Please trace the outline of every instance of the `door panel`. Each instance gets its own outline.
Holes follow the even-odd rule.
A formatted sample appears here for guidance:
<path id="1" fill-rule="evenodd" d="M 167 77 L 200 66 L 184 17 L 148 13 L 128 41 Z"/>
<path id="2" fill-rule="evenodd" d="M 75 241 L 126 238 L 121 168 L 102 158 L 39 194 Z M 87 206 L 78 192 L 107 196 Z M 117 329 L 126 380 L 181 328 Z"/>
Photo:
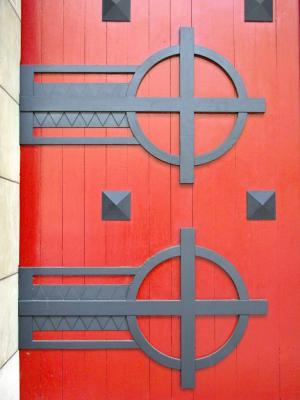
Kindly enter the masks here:
<path id="1" fill-rule="evenodd" d="M 229 260 L 240 273 L 252 299 L 267 299 L 268 315 L 250 317 L 245 336 L 230 355 L 216 365 L 196 372 L 195 389 L 182 389 L 179 371 L 161 366 L 138 349 L 100 350 L 21 350 L 21 400 L 166 399 L 232 399 L 291 400 L 300 398 L 299 323 L 300 304 L 299 245 L 300 198 L 299 187 L 299 116 L 298 3 L 293 0 L 274 0 L 274 23 L 244 23 L 244 2 L 239 0 L 132 0 L 130 23 L 101 22 L 101 0 L 22 0 L 22 64 L 140 65 L 146 58 L 160 50 L 178 44 L 180 27 L 194 27 L 196 44 L 213 50 L 232 62 L 244 81 L 249 97 L 266 99 L 267 111 L 263 114 L 249 114 L 242 135 L 230 151 L 211 163 L 194 167 L 194 184 L 180 184 L 178 166 L 167 164 L 153 157 L 140 145 L 39 145 L 21 146 L 21 267 L 70 266 L 139 266 L 156 252 L 180 243 L 180 228 L 193 227 L 196 232 L 196 244 L 211 249 Z M 175 316 L 138 317 L 142 332 L 157 349 L 174 357 L 180 357 L 180 318 Z M 178 257 L 159 266 L 142 284 L 138 299 L 180 299 L 180 263 Z M 159 148 L 174 154 L 179 152 L 179 117 L 173 113 L 140 113 L 138 119 L 146 134 Z M 236 323 L 235 316 L 206 316 L 196 318 L 196 353 L 197 357 L 212 353 L 228 339 Z M 228 137 L 236 116 L 224 114 L 196 114 L 195 119 L 195 147 L 197 154 L 212 149 Z M 198 260 L 196 264 L 196 299 L 236 299 L 236 292 L 229 278 L 212 263 Z M 179 61 L 173 58 L 162 62 L 147 73 L 138 92 L 139 96 L 177 97 L 179 92 Z M 234 90 L 227 76 L 208 61 L 197 60 L 195 64 L 195 95 L 203 97 L 234 97 Z M 131 192 L 131 221 L 103 221 L 101 217 L 101 193 L 106 190 L 127 190 Z M 250 190 L 274 190 L 276 194 L 276 221 L 247 221 L 246 194 Z M 47 340 L 130 339 L 129 331 L 41 331 L 33 333 L 35 338 Z M 83 128 L 35 128 L 35 136 L 131 136 L 129 128 Z M 36 82 L 128 82 L 130 76 L 102 74 L 36 74 Z M 99 284 L 99 276 L 55 277 L 37 277 L 34 283 L 61 284 Z M 101 284 L 124 284 L 130 282 L 127 276 L 101 278 Z"/>

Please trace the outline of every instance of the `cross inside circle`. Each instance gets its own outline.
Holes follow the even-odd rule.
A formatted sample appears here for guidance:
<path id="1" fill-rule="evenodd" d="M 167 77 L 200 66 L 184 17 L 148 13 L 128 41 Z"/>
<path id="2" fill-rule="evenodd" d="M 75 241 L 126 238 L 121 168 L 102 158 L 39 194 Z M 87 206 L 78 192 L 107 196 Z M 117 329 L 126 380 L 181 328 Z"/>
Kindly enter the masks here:
<path id="1" fill-rule="evenodd" d="M 267 301 L 260 299 L 249 299 L 248 293 L 241 276 L 236 268 L 221 255 L 213 251 L 195 244 L 195 228 L 182 228 L 180 244 L 160 251 L 149 258 L 139 267 L 116 267 L 68 268 L 64 267 L 20 268 L 20 289 L 19 312 L 22 329 L 20 338 L 21 348 L 135 348 L 139 348 L 152 359 L 163 366 L 181 371 L 181 387 L 186 388 L 195 388 L 195 371 L 217 364 L 232 352 L 242 338 L 247 327 L 248 317 L 252 315 L 263 315 L 267 313 Z M 126 318 L 128 328 L 134 340 L 92 341 L 37 341 L 32 339 L 33 324 L 31 318 L 40 317 L 46 318 L 57 317 L 61 318 L 73 317 L 121 317 Z M 180 327 L 181 333 L 181 353 L 180 358 L 172 357 L 157 350 L 144 336 L 140 329 L 137 316 L 179 316 L 181 321 Z M 180 299 L 174 300 L 138 300 L 138 292 L 143 282 L 158 265 L 177 256 L 180 260 L 180 275 L 181 287 Z M 132 282 L 127 288 L 125 296 L 113 298 L 105 292 L 101 295 L 103 288 L 86 285 L 76 290 L 76 286 L 53 285 L 44 292 L 39 290 L 39 285 L 32 284 L 34 275 L 57 276 L 55 275 L 75 276 L 134 275 Z M 197 316 L 238 315 L 237 323 L 229 339 L 219 348 L 215 352 L 196 359 L 195 350 L 196 345 L 195 322 Z M 235 287 L 237 295 L 235 299 L 196 299 L 196 290 L 195 267 L 197 256 L 218 266 L 231 280 Z M 68 292 L 74 292 L 69 298 Z M 196 284 L 202 284 L 201 280 Z"/>
<path id="2" fill-rule="evenodd" d="M 249 98 L 242 80 L 235 68 L 223 57 L 212 50 L 194 45 L 194 33 L 193 28 L 180 28 L 180 45 L 165 49 L 153 55 L 138 68 L 129 84 L 125 103 L 129 124 L 134 136 L 141 145 L 154 156 L 166 162 L 180 166 L 180 183 L 194 183 L 194 166 L 209 162 L 218 158 L 228 151 L 235 143 L 241 134 L 246 122 L 247 113 L 265 113 L 265 100 L 261 98 Z M 143 133 L 137 121 L 135 112 L 175 112 L 180 114 L 180 156 L 172 155 L 157 148 Z M 216 149 L 202 155 L 195 157 L 194 144 L 194 113 L 237 113 L 238 115 L 235 125 L 227 139 Z M 163 60 L 176 55 L 180 57 L 180 96 L 176 98 L 150 97 L 136 97 L 137 90 L 145 74 L 154 66 Z M 237 98 L 204 98 L 194 97 L 194 59 L 195 55 L 213 62 L 225 71 L 233 83 L 237 93 Z"/>
<path id="3" fill-rule="evenodd" d="M 123 308 L 115 304 L 114 311 L 109 304 L 107 312 L 117 315 L 126 315 L 130 332 L 138 345 L 148 356 L 164 366 L 181 370 L 181 384 L 183 388 L 195 388 L 195 370 L 214 365 L 228 355 L 236 346 L 241 339 L 246 329 L 249 315 L 264 315 L 267 311 L 267 300 L 249 300 L 247 290 L 240 275 L 233 265 L 224 258 L 213 251 L 195 245 L 195 230 L 191 228 L 183 228 L 181 232 L 181 244 L 162 251 L 147 260 L 136 275 L 131 285 L 126 302 L 123 302 Z M 136 298 L 141 284 L 148 274 L 159 264 L 178 255 L 181 260 L 181 300 L 137 300 Z M 177 359 L 164 354 L 155 349 L 145 338 L 139 328 L 136 316 L 165 316 L 172 315 L 181 317 L 181 358 Z M 197 359 L 195 355 L 195 321 L 196 317 L 205 315 L 239 315 L 239 320 L 232 335 L 222 347 L 212 354 Z M 218 265 L 230 277 L 234 284 L 239 298 L 234 300 L 196 300 L 195 283 L 195 257 L 204 258 Z"/>
<path id="4" fill-rule="evenodd" d="M 264 113 L 266 108 L 264 98 L 249 98 L 242 78 L 232 64 L 221 55 L 210 49 L 194 45 L 194 28 L 180 28 L 180 44 L 159 51 L 153 54 L 140 65 L 125 66 L 117 65 L 88 66 L 64 65 L 58 66 L 48 65 L 22 66 L 22 79 L 20 103 L 21 117 L 21 144 L 61 144 L 140 145 L 153 156 L 164 162 L 180 166 L 180 183 L 194 183 L 194 166 L 205 164 L 217 159 L 229 151 L 239 138 L 245 126 L 248 113 Z M 169 153 L 158 148 L 145 134 L 139 124 L 136 113 L 165 113 L 178 113 L 180 117 L 180 147 L 178 155 Z M 195 113 L 230 113 L 237 114 L 235 123 L 230 133 L 222 143 L 212 150 L 200 155 L 195 155 L 194 143 L 195 135 Z M 146 75 L 153 67 L 164 60 L 179 56 L 180 66 L 180 95 L 176 97 L 142 97 L 137 95 L 139 86 Z M 224 71 L 232 82 L 236 92 L 236 97 L 228 98 L 207 98 L 194 96 L 194 60 L 196 56 L 208 60 Z M 96 126 L 104 127 L 110 113 L 112 118 L 106 127 L 120 128 L 120 113 L 134 137 L 97 137 L 91 136 L 77 137 L 37 137 L 32 134 L 33 127 L 93 127 L 92 119 L 97 118 Z M 128 84 L 84 84 L 39 84 L 34 81 L 34 73 L 49 73 L 128 73 L 133 74 Z"/>

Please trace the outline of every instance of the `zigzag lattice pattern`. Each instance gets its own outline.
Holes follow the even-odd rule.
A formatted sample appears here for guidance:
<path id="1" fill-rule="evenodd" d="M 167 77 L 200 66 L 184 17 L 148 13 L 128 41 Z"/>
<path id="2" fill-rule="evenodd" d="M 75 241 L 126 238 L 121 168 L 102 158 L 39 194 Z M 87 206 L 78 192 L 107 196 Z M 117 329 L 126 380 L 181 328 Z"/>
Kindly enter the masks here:
<path id="1" fill-rule="evenodd" d="M 33 126 L 43 128 L 54 128 L 63 127 L 68 128 L 77 127 L 88 128 L 97 127 L 102 128 L 109 127 L 114 128 L 129 127 L 127 117 L 125 112 L 115 112 L 111 113 L 107 112 L 33 112 L 34 117 Z"/>

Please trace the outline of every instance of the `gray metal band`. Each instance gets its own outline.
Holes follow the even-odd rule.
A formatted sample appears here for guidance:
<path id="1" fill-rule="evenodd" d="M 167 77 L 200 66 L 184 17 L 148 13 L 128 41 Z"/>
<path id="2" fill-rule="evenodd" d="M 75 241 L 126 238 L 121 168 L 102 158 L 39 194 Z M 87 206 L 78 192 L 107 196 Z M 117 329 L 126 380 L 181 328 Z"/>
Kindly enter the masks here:
<path id="1" fill-rule="evenodd" d="M 184 316 L 185 312 L 194 316 L 221 315 L 263 315 L 266 311 L 266 302 L 263 300 L 196 300 L 188 302 L 188 309 L 186 305 L 187 303 L 184 298 L 180 301 L 174 300 L 166 301 L 168 300 L 150 300 L 83 300 L 20 300 L 19 305 L 19 316 L 72 316 L 76 315 L 85 316 L 159 316 L 166 316 L 170 315 L 179 316 Z"/>
<path id="2" fill-rule="evenodd" d="M 195 345 L 196 341 L 195 330 L 195 316 L 200 314 L 193 312 L 192 304 L 195 304 L 195 229 L 181 229 L 181 301 L 183 305 L 183 308 L 181 316 L 181 385 L 185 388 L 193 388 L 195 385 Z M 202 308 L 207 310 L 208 303 Z"/>
<path id="3" fill-rule="evenodd" d="M 147 97 L 134 97 L 127 96 L 124 98 L 109 99 L 104 96 L 99 97 L 93 96 L 84 98 L 84 104 L 80 97 L 53 97 L 50 102 L 46 96 L 22 96 L 20 105 L 23 112 L 62 112 L 66 111 L 77 112 L 121 112 L 126 111 L 158 113 L 165 112 L 180 112 L 185 110 L 185 104 L 181 98 Z M 263 99 L 252 99 L 246 98 L 241 101 L 237 98 L 236 99 L 218 98 L 194 98 L 188 100 L 187 105 L 193 113 L 227 113 L 250 112 L 259 112 L 264 105 Z"/>
<path id="4" fill-rule="evenodd" d="M 84 74 L 96 74 L 100 73 L 109 74 L 134 74 L 138 67 L 134 65 L 55 65 L 57 64 L 47 65 L 43 64 L 29 65 L 23 64 L 25 65 L 21 65 L 21 73 L 25 72 L 30 74 L 39 73 L 54 73 L 61 74 L 59 73 Z"/>
<path id="5" fill-rule="evenodd" d="M 54 267 L 47 266 L 43 267 L 21 266 L 19 273 L 21 277 L 24 274 L 31 276 L 29 277 L 38 276 L 51 276 L 55 275 L 70 276 L 93 276 L 114 275 L 112 276 L 130 275 L 132 276 L 138 273 L 140 267 L 127 267 L 123 266 L 109 267 L 100 266 L 94 267 L 84 267 L 80 266 L 76 267 L 60 267 L 62 266 Z"/>
<path id="6" fill-rule="evenodd" d="M 72 316 L 63 316 L 59 315 L 51 316 L 46 316 L 32 316 L 32 330 L 35 331 L 124 331 L 128 330 L 127 319 L 123 316 Z"/>

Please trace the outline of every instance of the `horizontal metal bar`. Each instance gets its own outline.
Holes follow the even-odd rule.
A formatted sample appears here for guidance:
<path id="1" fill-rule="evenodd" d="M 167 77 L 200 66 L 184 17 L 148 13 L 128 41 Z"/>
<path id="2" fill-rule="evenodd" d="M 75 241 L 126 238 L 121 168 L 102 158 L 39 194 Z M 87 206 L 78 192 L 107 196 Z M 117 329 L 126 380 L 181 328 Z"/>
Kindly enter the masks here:
<path id="1" fill-rule="evenodd" d="M 84 97 L 87 96 L 116 96 L 125 97 L 128 87 L 127 83 L 90 83 L 85 82 L 77 83 L 42 83 L 34 82 L 33 89 L 34 96 L 40 97 L 59 96 L 67 97 L 78 96 Z"/>
<path id="2" fill-rule="evenodd" d="M 33 112 L 33 126 L 40 128 L 57 128 L 61 127 L 66 128 L 103 128 L 107 127 L 118 128 L 124 128 L 129 127 L 128 122 L 127 116 L 125 112 L 114 113 L 90 112 Z"/>
<path id="3" fill-rule="evenodd" d="M 249 112 L 265 112 L 265 99 L 243 98 L 200 98 L 186 99 L 179 97 L 175 98 L 153 97 L 102 97 L 98 96 L 88 97 L 84 97 L 84 102 L 82 96 L 74 97 L 53 96 L 49 97 L 41 96 L 20 96 L 20 111 L 25 112 L 41 111 L 48 112 L 75 111 L 79 112 L 82 111 L 93 112 L 93 111 L 102 112 L 179 112 L 188 106 L 191 111 L 202 113 L 226 113 Z"/>
<path id="4" fill-rule="evenodd" d="M 197 315 L 265 315 L 267 311 L 267 300 L 261 300 L 255 299 L 257 300 L 201 300 L 195 301 L 194 313 Z"/>
<path id="5" fill-rule="evenodd" d="M 53 136 L 49 137 L 31 136 L 28 141 L 27 138 L 21 137 L 20 144 L 39 145 L 83 145 L 87 144 L 88 145 L 98 144 L 105 145 L 139 145 L 138 141 L 133 137 L 87 137 L 89 136 L 81 137 L 61 137 Z"/>
<path id="6" fill-rule="evenodd" d="M 35 111 L 88 111 L 90 112 L 95 111 L 107 112 L 146 111 L 156 110 L 158 112 L 162 112 L 166 111 L 171 112 L 179 112 L 180 108 L 180 98 L 164 98 L 120 97 L 102 97 L 98 96 L 88 97 L 71 97 L 53 96 L 49 97 L 41 96 L 20 96 L 20 110 L 24 112 Z"/>
<path id="7" fill-rule="evenodd" d="M 81 73 L 111 73 L 122 74 L 133 73 L 137 70 L 138 66 L 134 65 L 40 65 L 36 64 L 34 65 L 23 65 L 20 67 L 31 67 L 35 73 L 76 73 L 80 74 Z"/>
<path id="8" fill-rule="evenodd" d="M 51 316 L 58 315 L 63 316 L 67 315 L 72 316 L 76 315 L 85 316 L 91 315 L 95 316 L 106 315 L 113 316 L 130 315 L 145 316 L 182 315 L 186 313 L 197 315 L 261 315 L 265 314 L 267 310 L 267 302 L 264 300 L 197 300 L 190 302 L 185 302 L 178 300 L 165 301 L 155 300 L 150 301 L 146 300 L 132 300 L 118 301 L 120 300 L 98 301 L 71 301 L 43 301 L 21 300 L 19 303 L 19 316 L 31 316 L 35 315 L 42 316 Z"/>
<path id="9" fill-rule="evenodd" d="M 138 347 L 134 341 L 130 340 L 119 340 L 121 341 L 113 340 L 101 340 L 97 341 L 87 340 L 77 341 L 65 340 L 32 340 L 32 342 L 24 344 L 20 343 L 20 349 L 74 349 L 128 349 L 137 349 Z"/>
<path id="10" fill-rule="evenodd" d="M 29 274 L 32 276 L 54 276 L 58 275 L 67 276 L 93 276 L 112 275 L 116 276 L 129 275 L 135 275 L 139 271 L 139 267 L 98 267 L 80 267 L 82 266 L 74 267 L 27 267 L 21 266 L 19 270 L 19 274 Z"/>
<path id="11" fill-rule="evenodd" d="M 31 297 L 25 300 L 58 300 L 62 301 L 69 300 L 83 300 L 87 301 L 92 300 L 122 300 L 126 299 L 129 286 L 128 284 L 91 284 L 76 284 L 78 285 L 70 284 L 33 284 L 31 292 Z M 20 287 L 20 296 L 22 299 L 22 287 Z"/>
<path id="12" fill-rule="evenodd" d="M 235 113 L 240 112 L 257 113 L 261 113 L 265 112 L 266 106 L 265 99 L 261 98 L 207 98 L 199 99 L 195 98 L 193 101 L 193 105 L 195 112 L 206 113 Z"/>
<path id="13" fill-rule="evenodd" d="M 32 319 L 32 331 L 128 331 L 127 317 L 123 316 L 116 316 L 112 317 L 108 316 L 62 316 L 33 316 Z M 28 318 L 26 317 L 20 317 L 23 318 Z"/>

